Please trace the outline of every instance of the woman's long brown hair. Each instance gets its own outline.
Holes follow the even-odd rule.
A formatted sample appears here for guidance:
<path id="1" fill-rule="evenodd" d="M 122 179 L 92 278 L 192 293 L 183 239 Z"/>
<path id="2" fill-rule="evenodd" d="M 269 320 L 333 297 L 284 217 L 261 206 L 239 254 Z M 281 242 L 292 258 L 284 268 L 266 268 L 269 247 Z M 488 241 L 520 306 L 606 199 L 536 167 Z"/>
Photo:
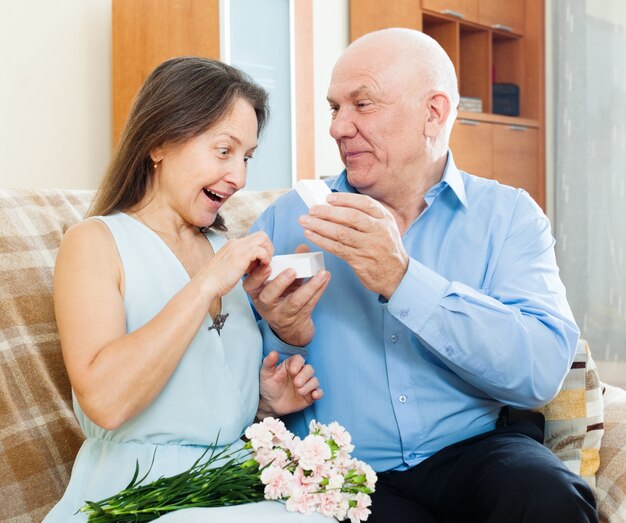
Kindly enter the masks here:
<path id="1" fill-rule="evenodd" d="M 202 133 L 226 116 L 237 99 L 244 99 L 252 105 L 256 114 L 259 135 L 269 117 L 268 96 L 264 89 L 257 85 L 242 71 L 221 62 L 199 57 L 180 57 L 168 60 L 156 67 L 146 80 L 138 93 L 118 144 L 87 216 L 107 215 L 126 210 L 140 202 L 145 195 L 151 178 L 154 173 L 150 151 L 165 145 L 179 144 Z M 211 227 L 222 230 L 226 229 L 222 217 L 218 215 Z"/>

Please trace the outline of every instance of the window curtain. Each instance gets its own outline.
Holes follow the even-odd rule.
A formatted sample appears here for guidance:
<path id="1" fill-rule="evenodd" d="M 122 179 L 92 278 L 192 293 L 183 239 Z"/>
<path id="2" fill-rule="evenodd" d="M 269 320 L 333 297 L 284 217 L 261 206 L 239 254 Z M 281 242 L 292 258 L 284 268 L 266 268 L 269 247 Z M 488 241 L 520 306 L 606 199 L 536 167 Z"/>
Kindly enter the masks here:
<path id="1" fill-rule="evenodd" d="M 554 160 L 555 188 L 554 218 L 557 258 L 568 297 L 583 338 L 588 340 L 602 380 L 617 385 L 626 386 L 626 2 L 622 0 L 553 0 L 548 5 L 553 22 L 552 31 L 553 56 Z"/>

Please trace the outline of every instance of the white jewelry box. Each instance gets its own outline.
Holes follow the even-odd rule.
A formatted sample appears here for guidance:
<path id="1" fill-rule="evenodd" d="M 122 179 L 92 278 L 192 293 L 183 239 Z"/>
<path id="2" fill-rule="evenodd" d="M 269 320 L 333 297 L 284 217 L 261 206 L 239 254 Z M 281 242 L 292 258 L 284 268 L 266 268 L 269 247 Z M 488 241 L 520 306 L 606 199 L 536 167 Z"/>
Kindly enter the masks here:
<path id="1" fill-rule="evenodd" d="M 297 278 L 306 278 L 314 275 L 325 268 L 323 254 L 322 252 L 310 252 L 306 253 L 300 253 L 296 254 L 280 255 L 272 257 L 270 265 L 272 272 L 267 280 L 272 280 L 285 269 L 290 268 L 295 269 Z"/>
<path id="2" fill-rule="evenodd" d="M 322 205 L 326 204 L 326 198 L 331 192 L 331 191 L 327 184 L 322 180 L 317 180 L 307 179 L 298 181 L 295 186 L 295 189 L 302 199 L 309 208 L 315 205 Z"/>

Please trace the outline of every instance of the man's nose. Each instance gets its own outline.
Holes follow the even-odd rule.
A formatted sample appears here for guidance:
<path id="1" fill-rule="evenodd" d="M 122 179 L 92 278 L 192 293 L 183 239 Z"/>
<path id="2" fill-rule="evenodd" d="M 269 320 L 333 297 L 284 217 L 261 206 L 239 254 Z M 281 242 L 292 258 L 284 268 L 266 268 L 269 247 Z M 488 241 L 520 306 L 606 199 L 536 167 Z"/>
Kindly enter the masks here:
<path id="1" fill-rule="evenodd" d="M 356 127 L 349 108 L 339 108 L 335 114 L 330 126 L 330 134 L 335 140 L 347 137 L 353 137 L 356 133 Z"/>

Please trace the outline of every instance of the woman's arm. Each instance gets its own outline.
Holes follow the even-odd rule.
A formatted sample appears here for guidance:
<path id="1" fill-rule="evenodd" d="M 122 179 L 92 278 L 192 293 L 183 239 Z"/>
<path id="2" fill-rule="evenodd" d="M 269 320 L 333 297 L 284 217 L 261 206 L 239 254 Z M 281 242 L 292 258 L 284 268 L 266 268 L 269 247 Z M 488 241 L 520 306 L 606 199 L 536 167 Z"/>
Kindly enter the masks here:
<path id="1" fill-rule="evenodd" d="M 179 291 L 152 320 L 134 332 L 127 334 L 123 294 L 124 283 L 122 265 L 113 239 L 106 225 L 97 220 L 88 220 L 69 229 L 60 246 L 54 277 L 54 293 L 55 309 L 65 363 L 73 389 L 84 412 L 95 423 L 108 430 L 115 429 L 140 412 L 153 401 L 169 379 L 204 319 L 213 300 L 231 291 L 254 259 L 268 264 L 271 256 L 271 243 L 262 233 L 227 243 L 188 284 Z"/>

